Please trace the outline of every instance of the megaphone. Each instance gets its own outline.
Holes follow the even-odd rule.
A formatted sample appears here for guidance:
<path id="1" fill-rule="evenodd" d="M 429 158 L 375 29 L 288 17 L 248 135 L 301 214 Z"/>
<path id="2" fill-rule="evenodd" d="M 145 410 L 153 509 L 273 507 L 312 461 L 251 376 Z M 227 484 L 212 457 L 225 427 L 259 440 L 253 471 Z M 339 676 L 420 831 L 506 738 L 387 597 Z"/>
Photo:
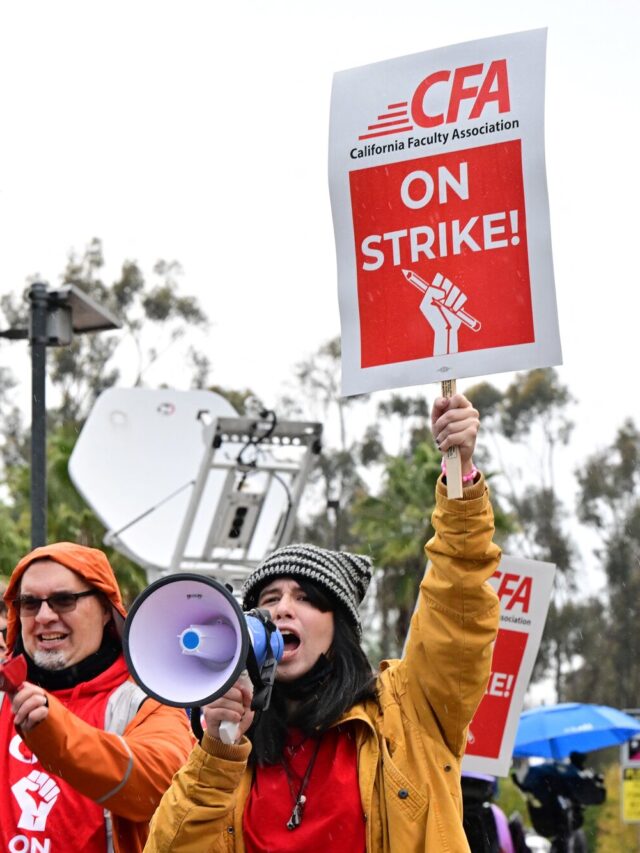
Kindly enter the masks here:
<path id="1" fill-rule="evenodd" d="M 123 636 L 123 650 L 130 673 L 138 685 L 150 696 L 162 703 L 176 707 L 199 708 L 224 695 L 246 668 L 254 685 L 253 708 L 267 708 L 276 665 L 282 656 L 284 645 L 282 635 L 270 621 L 267 611 L 256 610 L 244 613 L 230 591 L 215 579 L 192 573 L 180 573 L 161 578 L 151 584 L 135 599 L 125 622 Z"/>

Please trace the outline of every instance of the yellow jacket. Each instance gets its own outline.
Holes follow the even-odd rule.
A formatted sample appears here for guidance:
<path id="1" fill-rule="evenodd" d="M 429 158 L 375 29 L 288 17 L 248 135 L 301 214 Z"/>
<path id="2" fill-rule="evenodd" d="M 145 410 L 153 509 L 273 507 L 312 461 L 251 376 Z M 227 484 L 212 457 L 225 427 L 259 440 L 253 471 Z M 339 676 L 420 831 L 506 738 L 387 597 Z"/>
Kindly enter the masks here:
<path id="1" fill-rule="evenodd" d="M 436 853 L 469 851 L 461 820 L 460 762 L 464 752 L 467 727 L 486 688 L 499 615 L 499 600 L 487 582 L 498 566 L 500 551 L 492 541 L 493 515 L 484 479 L 465 490 L 463 500 L 448 500 L 442 483 L 438 484 L 433 522 L 435 535 L 425 547 L 431 564 L 421 584 L 419 600 L 402 660 L 383 661 L 377 684 L 377 701 L 354 706 L 337 724 L 350 721 L 356 730 L 360 794 L 367 825 L 367 853 Z M 177 774 L 154 816 L 144 853 L 243 853 L 242 815 L 253 773 L 246 763 L 252 746 L 246 738 L 236 745 L 225 745 L 205 734 L 201 745 L 194 747 L 188 762 Z"/>

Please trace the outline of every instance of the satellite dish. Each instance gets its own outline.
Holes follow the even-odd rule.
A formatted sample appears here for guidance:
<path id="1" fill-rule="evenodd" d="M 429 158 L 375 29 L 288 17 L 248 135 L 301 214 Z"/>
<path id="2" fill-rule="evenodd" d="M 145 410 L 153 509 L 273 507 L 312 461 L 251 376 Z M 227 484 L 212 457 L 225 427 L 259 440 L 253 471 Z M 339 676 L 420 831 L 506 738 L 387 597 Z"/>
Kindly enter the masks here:
<path id="1" fill-rule="evenodd" d="M 111 388 L 99 396 L 78 438 L 69 462 L 69 472 L 75 486 L 111 534 L 112 544 L 133 561 L 148 569 L 168 570 L 205 449 L 206 430 L 204 424 L 220 417 L 232 417 L 237 414 L 229 402 L 220 395 L 206 391 L 191 391 Z M 226 473 L 213 470 L 207 481 L 203 504 L 216 510 Z M 196 519 L 190 534 L 189 545 L 195 548 L 206 537 L 211 519 L 211 510 Z"/>

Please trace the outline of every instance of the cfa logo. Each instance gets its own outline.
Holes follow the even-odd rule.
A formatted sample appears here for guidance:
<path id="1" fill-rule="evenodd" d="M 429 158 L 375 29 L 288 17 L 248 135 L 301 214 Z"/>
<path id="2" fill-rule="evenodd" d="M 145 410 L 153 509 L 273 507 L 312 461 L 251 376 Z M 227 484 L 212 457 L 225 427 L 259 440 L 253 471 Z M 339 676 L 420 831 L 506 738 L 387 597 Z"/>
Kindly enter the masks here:
<path id="1" fill-rule="evenodd" d="M 491 62 L 485 70 L 485 64 L 475 64 L 451 70 L 441 70 L 428 75 L 417 87 L 411 101 L 411 116 L 416 125 L 426 128 L 431 128 L 458 121 L 463 102 L 469 102 L 468 120 L 480 118 L 486 105 L 496 102 L 500 114 L 510 111 L 509 85 L 506 59 L 499 59 Z M 442 103 L 443 97 L 446 104 L 446 112 L 437 112 L 436 103 Z"/>
<path id="2" fill-rule="evenodd" d="M 496 592 L 500 600 L 501 606 L 506 612 L 518 607 L 522 613 L 528 613 L 530 608 L 532 589 L 532 578 L 506 572 L 495 571 L 492 577 L 498 581 Z"/>

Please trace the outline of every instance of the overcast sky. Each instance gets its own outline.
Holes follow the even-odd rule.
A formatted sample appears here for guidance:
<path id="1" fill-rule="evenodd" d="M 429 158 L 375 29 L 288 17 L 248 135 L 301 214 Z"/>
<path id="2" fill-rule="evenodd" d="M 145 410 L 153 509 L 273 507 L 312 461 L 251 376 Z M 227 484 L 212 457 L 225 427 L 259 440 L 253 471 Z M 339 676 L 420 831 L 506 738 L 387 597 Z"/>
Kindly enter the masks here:
<path id="1" fill-rule="evenodd" d="M 214 368 L 213 381 L 228 387 L 251 387 L 271 404 L 293 364 L 339 332 L 333 235 L 327 183 L 327 140 L 332 73 L 338 70 L 467 40 L 548 26 L 546 149 L 557 296 L 564 358 L 561 376 L 581 401 L 581 421 L 573 448 L 592 449 L 608 440 L 624 416 L 637 416 L 638 258 L 637 216 L 640 65 L 638 3 L 631 0 L 537 0 L 532 2 L 397 0 L 392 4 L 373 0 L 237 0 L 233 4 L 213 1 L 23 2 L 0 9 L 0 107 L 3 128 L 0 144 L 0 289 L 21 290 L 27 276 L 37 272 L 54 285 L 71 249 L 81 250 L 95 236 L 102 238 L 111 279 L 125 258 L 137 260 L 148 273 L 158 258 L 181 261 L 184 291 L 197 294 L 213 320 L 209 352 Z M 0 343 L 0 363 L 6 363 L 17 344 Z"/>

